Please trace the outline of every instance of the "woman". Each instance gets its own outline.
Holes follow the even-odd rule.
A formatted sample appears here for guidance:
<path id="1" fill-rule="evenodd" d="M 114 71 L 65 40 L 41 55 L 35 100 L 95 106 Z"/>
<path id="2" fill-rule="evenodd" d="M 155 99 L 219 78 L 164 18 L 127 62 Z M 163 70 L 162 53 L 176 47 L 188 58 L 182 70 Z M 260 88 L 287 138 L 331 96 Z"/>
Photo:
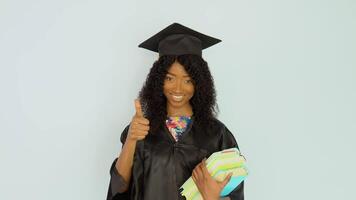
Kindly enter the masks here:
<path id="1" fill-rule="evenodd" d="M 121 135 L 121 141 L 123 145 L 122 151 L 111 167 L 111 179 L 107 199 L 112 200 L 128 199 L 141 200 L 166 200 L 185 199 L 180 194 L 180 186 L 191 176 L 205 200 L 220 200 L 219 194 L 230 179 L 231 175 L 221 182 L 214 180 L 207 171 L 204 158 L 208 157 L 214 152 L 238 146 L 233 136 L 223 123 L 215 118 L 216 111 L 215 92 L 213 80 L 207 64 L 201 56 L 202 50 L 221 41 L 178 24 L 174 23 L 144 42 L 139 46 L 159 53 L 159 58 L 153 65 L 148 75 L 145 83 L 139 95 L 139 100 L 135 100 L 136 113 Z M 240 200 L 244 199 L 243 188 L 243 181 L 227 198 Z"/>

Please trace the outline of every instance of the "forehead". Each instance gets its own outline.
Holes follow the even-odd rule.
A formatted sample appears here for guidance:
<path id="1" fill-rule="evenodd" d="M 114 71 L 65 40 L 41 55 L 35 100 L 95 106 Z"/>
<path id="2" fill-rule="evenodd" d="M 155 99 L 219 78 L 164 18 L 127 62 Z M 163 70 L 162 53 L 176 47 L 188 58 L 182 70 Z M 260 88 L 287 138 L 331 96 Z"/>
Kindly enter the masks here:
<path id="1" fill-rule="evenodd" d="M 168 71 L 168 74 L 178 76 L 189 76 L 188 72 L 185 70 L 184 66 L 180 64 L 180 63 L 176 61 L 177 62 L 174 62 L 171 66 Z"/>

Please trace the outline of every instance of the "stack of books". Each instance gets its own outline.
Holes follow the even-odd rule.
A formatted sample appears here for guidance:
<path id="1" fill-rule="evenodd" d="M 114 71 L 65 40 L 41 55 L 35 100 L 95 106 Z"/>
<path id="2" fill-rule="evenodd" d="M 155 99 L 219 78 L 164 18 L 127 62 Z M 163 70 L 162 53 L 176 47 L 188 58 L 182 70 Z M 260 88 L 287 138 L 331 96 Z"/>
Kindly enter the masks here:
<path id="1" fill-rule="evenodd" d="M 226 196 L 232 192 L 246 177 L 248 173 L 246 166 L 246 159 L 242 156 L 237 148 L 232 148 L 213 153 L 206 161 L 206 165 L 207 169 L 210 174 L 215 180 L 222 181 L 232 172 L 232 176 L 228 184 L 224 188 L 220 194 L 222 197 Z M 198 190 L 191 176 L 181 187 L 181 194 L 188 200 L 202 200 L 202 197 Z"/>

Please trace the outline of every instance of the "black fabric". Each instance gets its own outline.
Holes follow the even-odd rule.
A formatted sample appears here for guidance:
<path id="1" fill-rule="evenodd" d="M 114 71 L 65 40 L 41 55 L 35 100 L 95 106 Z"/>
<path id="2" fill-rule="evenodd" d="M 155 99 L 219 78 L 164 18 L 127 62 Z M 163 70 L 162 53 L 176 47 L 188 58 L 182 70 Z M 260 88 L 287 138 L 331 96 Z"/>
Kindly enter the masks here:
<path id="1" fill-rule="evenodd" d="M 111 182 L 111 186 L 110 188 L 111 192 L 109 193 L 113 194 L 120 193 L 124 192 L 125 187 L 126 189 L 127 184 L 125 180 L 123 178 L 118 172 L 115 166 L 116 162 L 117 162 L 117 158 L 116 158 L 113 163 L 110 169 L 110 173 L 111 177 L 112 180 L 116 180 Z"/>
<path id="2" fill-rule="evenodd" d="M 111 168 L 111 178 L 107 198 L 107 200 L 172 200 L 185 199 L 180 195 L 179 188 L 191 175 L 194 168 L 203 158 L 208 157 L 214 152 L 233 147 L 238 147 L 236 140 L 230 131 L 226 128 L 224 124 L 217 120 L 210 124 L 208 130 L 194 122 L 194 117 L 192 121 L 180 141 L 176 142 L 166 127 L 154 134 L 148 134 L 145 139 L 138 142 L 135 151 L 131 181 L 129 185 L 129 189 L 123 193 L 119 193 L 117 188 L 119 184 L 120 180 L 115 174 L 115 166 L 116 158 Z M 233 200 L 244 200 L 244 181 L 228 196 Z M 121 135 L 121 141 L 123 145 L 128 132 L 128 126 Z"/>
<path id="3" fill-rule="evenodd" d="M 168 36 L 159 43 L 158 51 L 160 56 L 165 55 L 178 55 L 189 54 L 193 54 L 201 56 L 202 54 L 202 46 L 201 41 L 197 38 L 196 37 L 184 34 L 176 34 Z"/>
<path id="4" fill-rule="evenodd" d="M 218 43 L 222 41 L 221 40 L 201 33 L 182 25 L 177 23 L 173 23 L 145 41 L 138 46 L 155 52 L 158 52 L 160 56 L 165 55 L 177 55 L 192 54 L 202 56 L 202 50 Z"/>

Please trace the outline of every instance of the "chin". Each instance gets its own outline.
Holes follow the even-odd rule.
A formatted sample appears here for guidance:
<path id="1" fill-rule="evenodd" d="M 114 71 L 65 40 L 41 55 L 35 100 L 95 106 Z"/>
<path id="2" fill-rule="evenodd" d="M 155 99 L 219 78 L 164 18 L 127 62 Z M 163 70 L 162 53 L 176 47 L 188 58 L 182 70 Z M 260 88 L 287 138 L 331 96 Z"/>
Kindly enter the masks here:
<path id="1" fill-rule="evenodd" d="M 177 107 L 181 107 L 185 106 L 188 102 L 182 101 L 180 102 L 172 101 L 173 100 L 169 101 L 169 104 L 172 106 Z"/>

